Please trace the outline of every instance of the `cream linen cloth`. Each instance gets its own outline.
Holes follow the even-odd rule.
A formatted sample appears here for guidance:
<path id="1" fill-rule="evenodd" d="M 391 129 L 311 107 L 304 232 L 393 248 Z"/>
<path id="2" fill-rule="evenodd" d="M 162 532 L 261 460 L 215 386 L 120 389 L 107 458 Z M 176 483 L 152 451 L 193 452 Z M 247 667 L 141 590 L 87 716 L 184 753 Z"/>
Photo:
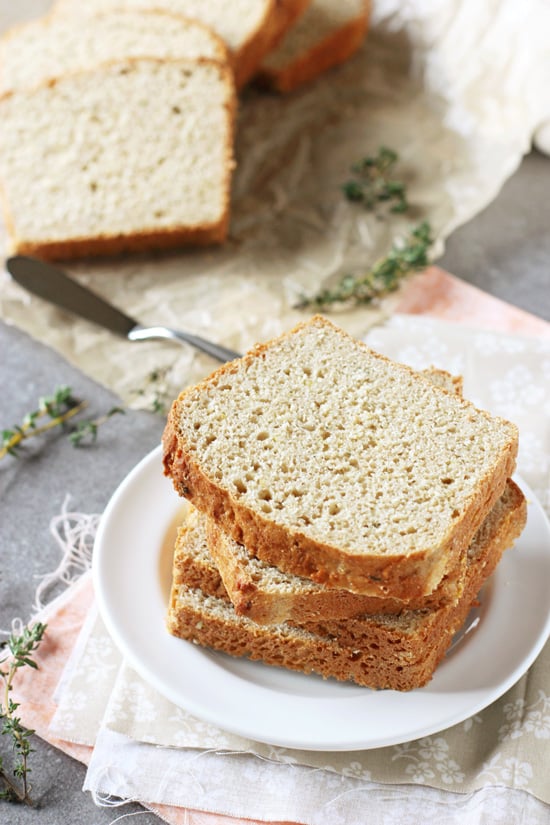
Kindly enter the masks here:
<path id="1" fill-rule="evenodd" d="M 360 813 L 368 798 L 369 823 L 420 821 L 418 816 L 437 815 L 444 822 L 547 822 L 550 812 L 538 799 L 550 804 L 550 785 L 547 768 L 550 751 L 550 647 L 549 643 L 525 676 L 497 702 L 464 723 L 420 740 L 377 750 L 346 753 L 303 752 L 260 744 L 229 734 L 199 720 L 164 699 L 123 661 L 99 619 L 95 616 L 85 634 L 80 655 L 71 665 L 50 730 L 53 736 L 95 746 L 85 786 L 93 792 L 267 820 L 290 820 L 308 823 L 363 822 Z M 432 364 L 465 377 L 465 395 L 496 414 L 506 414 L 520 426 L 519 470 L 548 511 L 550 507 L 550 340 L 502 334 L 421 317 L 397 316 L 370 333 L 366 341 L 377 349 L 418 369 Z"/>
<path id="2" fill-rule="evenodd" d="M 143 322 L 187 328 L 240 351 L 285 329 L 308 315 L 293 308 L 298 297 L 315 293 L 332 274 L 360 270 L 388 251 L 391 241 L 425 217 L 431 222 L 438 241 L 435 252 L 439 253 L 448 233 L 487 206 L 531 146 L 532 137 L 550 115 L 550 53 L 546 42 L 550 28 L 550 5 L 543 0 L 404 0 L 374 0 L 371 31 L 362 50 L 354 59 L 292 95 L 279 97 L 248 89 L 241 99 L 236 139 L 237 165 L 233 188 L 231 238 L 225 248 L 166 255 L 74 264 L 69 268 L 76 277 Z M 181 387 L 210 371 L 213 362 L 187 349 L 164 343 L 141 343 L 138 350 L 83 321 L 68 321 L 67 316 L 27 295 L 2 271 L 0 275 L 0 316 L 51 345 L 89 374 L 135 405 L 149 405 L 154 397 L 172 398 Z M 396 149 L 402 158 L 397 176 L 406 182 L 413 213 L 409 216 L 387 215 L 383 221 L 344 200 L 340 188 L 352 163 L 382 145 Z M 22 16 L 46 10 L 46 0 L 24 0 L 1 7 L 0 24 L 3 28 Z M 338 316 L 339 322 L 355 335 L 363 335 L 378 313 L 363 309 Z M 153 371 L 161 380 L 151 381 Z"/>

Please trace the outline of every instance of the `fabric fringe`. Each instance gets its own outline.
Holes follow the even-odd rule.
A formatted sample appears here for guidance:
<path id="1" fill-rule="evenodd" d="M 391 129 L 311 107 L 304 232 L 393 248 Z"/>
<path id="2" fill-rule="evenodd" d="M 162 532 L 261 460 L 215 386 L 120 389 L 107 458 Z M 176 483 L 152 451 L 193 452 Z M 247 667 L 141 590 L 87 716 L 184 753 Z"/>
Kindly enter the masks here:
<path id="1" fill-rule="evenodd" d="M 91 566 L 92 555 L 94 542 L 101 516 L 97 514 L 87 514 L 68 511 L 71 498 L 68 493 L 64 500 L 60 514 L 52 519 L 49 526 L 50 532 L 62 552 L 61 559 L 56 569 L 42 577 L 35 593 L 33 608 L 33 614 L 37 613 L 45 607 L 49 600 L 48 595 L 56 586 L 62 585 L 68 587 L 80 578 Z"/>

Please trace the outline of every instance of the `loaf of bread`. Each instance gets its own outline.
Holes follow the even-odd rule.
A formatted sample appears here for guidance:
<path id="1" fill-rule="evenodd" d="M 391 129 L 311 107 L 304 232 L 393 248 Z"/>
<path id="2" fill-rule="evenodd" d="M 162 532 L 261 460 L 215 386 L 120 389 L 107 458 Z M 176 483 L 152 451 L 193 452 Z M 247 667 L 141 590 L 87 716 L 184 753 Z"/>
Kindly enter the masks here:
<path id="1" fill-rule="evenodd" d="M 136 10 L 155 10 L 161 8 L 201 22 L 218 34 L 228 47 L 237 87 L 241 87 L 256 71 L 262 60 L 276 45 L 306 6 L 306 0 L 238 0 L 229 3 L 224 0 L 141 0 L 58 0 L 53 9 L 57 15 L 93 16 L 98 13 L 122 8 Z"/>
<path id="2" fill-rule="evenodd" d="M 14 91 L 0 98 L 0 181 L 12 251 L 49 259 L 223 242 L 228 230 L 230 184 L 233 162 L 235 95 L 231 69 L 219 62 L 203 59 L 194 61 L 139 58 L 107 64 L 50 81 L 34 89 Z"/>
<path id="3" fill-rule="evenodd" d="M 376 353 L 318 315 L 310 321 L 221 368 L 198 385 L 182 392 L 171 408 L 163 439 L 165 473 L 171 477 L 176 490 L 218 523 L 220 528 L 260 559 L 283 570 L 333 587 L 367 595 L 411 599 L 431 593 L 444 576 L 452 571 L 502 492 L 515 467 L 518 436 L 515 425 L 484 413 L 456 395 L 435 387 L 427 378 Z"/>
<path id="4" fill-rule="evenodd" d="M 227 48 L 220 38 L 200 22 L 165 12 L 124 11 L 115 9 L 109 13 L 98 14 L 92 25 L 84 25 L 78 16 L 49 15 L 14 27 L 0 41 L 0 93 L 16 89 L 31 88 L 45 81 L 83 70 L 94 69 L 102 63 L 134 57 L 179 58 L 193 59 L 204 58 L 227 62 Z"/>
<path id="5" fill-rule="evenodd" d="M 429 681 L 452 641 L 454 633 L 462 626 L 480 588 L 494 569 L 504 551 L 521 532 L 526 519 L 526 505 L 522 493 L 511 481 L 502 499 L 477 535 L 468 552 L 467 574 L 463 593 L 457 604 L 430 610 L 407 611 L 398 616 L 376 615 L 339 623 L 313 623 L 305 627 L 284 623 L 268 626 L 258 624 L 245 617 L 237 616 L 226 594 L 216 567 L 210 557 L 199 521 L 193 518 L 180 529 L 174 557 L 174 578 L 167 622 L 168 629 L 175 636 L 237 656 L 243 656 L 307 673 L 312 672 L 369 687 L 408 690 L 422 686 Z"/>
<path id="6" fill-rule="evenodd" d="M 260 66 L 258 77 L 260 81 L 281 92 L 289 92 L 319 76 L 323 72 L 344 62 L 360 48 L 367 33 L 370 14 L 370 0 L 312 0 L 311 4 L 295 25 L 288 32 L 282 40 L 279 46 L 267 55 Z"/>

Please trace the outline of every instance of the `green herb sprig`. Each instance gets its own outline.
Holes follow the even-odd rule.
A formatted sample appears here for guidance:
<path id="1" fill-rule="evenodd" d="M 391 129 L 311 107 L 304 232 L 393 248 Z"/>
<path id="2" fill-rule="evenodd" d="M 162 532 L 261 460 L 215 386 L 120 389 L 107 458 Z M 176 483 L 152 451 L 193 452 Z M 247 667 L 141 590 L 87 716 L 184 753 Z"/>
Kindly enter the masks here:
<path id="1" fill-rule="evenodd" d="M 64 385 L 55 389 L 53 395 L 40 398 L 36 409 L 26 414 L 21 423 L 12 427 L 1 431 L 0 454 L 0 460 L 7 455 L 19 456 L 24 441 L 32 437 L 41 435 L 57 427 L 63 428 L 68 432 L 70 439 L 74 446 L 80 446 L 87 440 L 96 441 L 98 427 L 114 414 L 125 413 L 121 407 L 113 407 L 107 414 L 95 419 L 89 419 L 78 422 L 70 421 L 86 408 L 87 403 L 74 398 L 70 387 Z"/>
<path id="2" fill-rule="evenodd" d="M 380 147 L 377 156 L 367 156 L 351 166 L 352 177 L 342 185 L 342 190 L 345 196 L 349 201 L 362 204 L 367 210 L 374 211 L 380 203 L 391 202 L 389 211 L 393 213 L 405 213 L 409 207 L 405 184 L 398 180 L 393 179 L 392 175 L 399 158 L 395 151 L 386 147 Z"/>
<path id="3" fill-rule="evenodd" d="M 3 683 L 2 698 L 0 702 L 0 721 L 2 725 L 0 733 L 11 738 L 13 757 L 11 771 L 4 766 L 4 762 L 0 756 L 0 799 L 27 804 L 31 806 L 35 804 L 30 794 L 32 789 L 29 780 L 30 768 L 28 762 L 29 755 L 34 751 L 29 741 L 35 730 L 25 728 L 16 714 L 19 704 L 12 700 L 10 694 L 17 671 L 25 666 L 37 669 L 37 665 L 32 656 L 42 640 L 46 628 L 45 624 L 37 623 L 30 627 L 25 627 L 20 635 L 12 634 L 2 646 L 8 648 L 10 657 L 6 656 L 0 660 L 0 665 L 8 660 L 7 668 L 0 668 L 0 676 Z"/>
<path id="4" fill-rule="evenodd" d="M 335 305 L 342 306 L 368 304 L 397 289 L 404 278 L 413 272 L 424 269 L 429 263 L 428 253 L 433 241 L 430 224 L 426 220 L 412 230 L 404 244 L 394 244 L 388 255 L 380 260 L 367 272 L 359 275 L 345 274 L 333 288 L 325 288 L 311 298 L 304 297 L 298 304 L 297 308 L 315 307 L 320 310 Z"/>
<path id="5" fill-rule="evenodd" d="M 93 443 L 97 440 L 98 430 L 101 425 L 105 423 L 108 419 L 117 414 L 125 414 L 125 410 L 120 407 L 113 407 L 105 414 L 94 419 L 88 419 L 77 423 L 75 427 L 69 434 L 69 441 L 76 447 L 81 446 L 87 439 Z"/>

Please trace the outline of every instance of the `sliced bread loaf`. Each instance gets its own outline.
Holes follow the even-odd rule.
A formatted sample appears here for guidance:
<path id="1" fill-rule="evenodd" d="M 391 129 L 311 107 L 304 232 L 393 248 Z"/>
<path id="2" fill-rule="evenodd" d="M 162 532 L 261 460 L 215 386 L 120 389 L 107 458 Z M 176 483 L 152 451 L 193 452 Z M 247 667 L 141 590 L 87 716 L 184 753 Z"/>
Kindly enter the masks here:
<path id="1" fill-rule="evenodd" d="M 226 595 L 220 594 L 220 581 L 206 547 L 195 527 L 180 533 L 174 558 L 174 580 L 167 620 L 168 629 L 174 635 L 237 656 L 243 656 L 307 673 L 313 672 L 343 681 L 350 680 L 367 687 L 408 690 L 422 686 L 429 681 L 452 641 L 453 636 L 462 625 L 480 589 L 497 564 L 503 551 L 513 543 L 525 524 L 525 500 L 513 483 L 486 528 L 480 531 L 470 549 L 465 587 L 459 603 L 434 610 L 407 611 L 399 616 L 376 615 L 334 624 L 315 623 L 305 628 L 286 623 L 268 626 L 260 625 L 245 617 L 237 616 Z"/>
<path id="2" fill-rule="evenodd" d="M 236 85 L 240 87 L 254 74 L 265 55 L 269 53 L 305 7 L 305 0 L 284 0 L 284 14 L 279 8 L 280 0 L 234 0 L 230 3 L 220 0 L 128 0 L 58 0 L 54 8 L 56 14 L 61 15 L 93 16 L 100 12 L 123 8 L 132 10 L 141 9 L 155 10 L 161 8 L 200 21 L 219 35 L 226 44 L 230 52 Z"/>
<path id="3" fill-rule="evenodd" d="M 268 54 L 261 64 L 257 77 L 260 81 L 281 92 L 288 92 L 312 80 L 326 70 L 342 63 L 358 50 L 363 42 L 368 28 L 370 12 L 370 0 L 313 0 L 307 10 L 294 26 L 287 33 L 278 47 Z"/>
<path id="4" fill-rule="evenodd" d="M 445 574 L 451 571 L 501 494 L 515 466 L 518 435 L 516 426 L 476 409 L 472 404 L 435 386 L 409 368 L 389 361 L 320 316 L 282 336 L 250 351 L 247 355 L 217 370 L 203 382 L 182 392 L 171 408 L 163 439 L 165 473 L 173 478 L 175 489 L 218 523 L 221 529 L 259 558 L 284 570 L 325 584 L 363 594 L 409 599 L 432 592 Z"/>
<path id="5" fill-rule="evenodd" d="M 82 70 L 95 69 L 100 63 L 134 57 L 181 58 L 192 59 L 205 58 L 227 62 L 227 48 L 221 39 L 203 24 L 169 13 L 157 11 L 151 12 L 114 10 L 109 13 L 98 14 L 92 25 L 84 25 L 77 16 L 52 15 L 31 21 L 13 28 L 0 41 L 0 93 L 16 89 L 31 88 L 45 81 Z"/>
<path id="6" fill-rule="evenodd" d="M 235 96 L 231 70 L 220 62 L 140 58 L 102 65 L 93 70 L 68 75 L 33 89 L 9 93 L 0 98 L 0 181 L 6 212 L 6 221 L 14 251 L 52 259 L 224 241 L 227 233 L 233 152 Z"/>

